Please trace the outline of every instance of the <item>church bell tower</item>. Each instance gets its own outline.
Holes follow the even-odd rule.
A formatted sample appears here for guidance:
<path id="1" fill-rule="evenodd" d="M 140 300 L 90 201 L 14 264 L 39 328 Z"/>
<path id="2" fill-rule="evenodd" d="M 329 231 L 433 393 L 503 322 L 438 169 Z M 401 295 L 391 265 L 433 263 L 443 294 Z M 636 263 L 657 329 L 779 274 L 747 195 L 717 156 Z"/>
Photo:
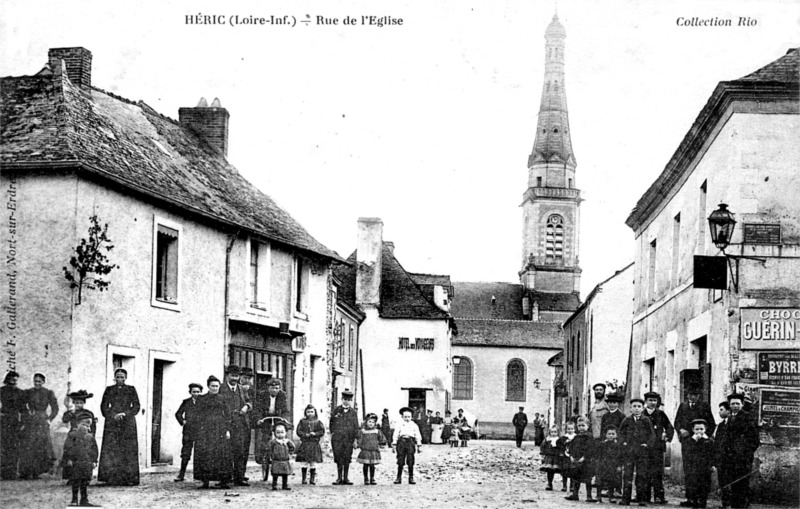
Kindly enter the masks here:
<path id="1" fill-rule="evenodd" d="M 544 293 L 579 293 L 581 270 L 578 263 L 578 247 L 580 192 L 577 188 L 576 162 L 571 143 L 564 75 L 566 31 L 555 14 L 545 33 L 545 71 L 536 133 L 533 148 L 528 160 L 528 187 L 523 196 L 523 242 L 522 265 L 519 275 L 525 290 Z"/>

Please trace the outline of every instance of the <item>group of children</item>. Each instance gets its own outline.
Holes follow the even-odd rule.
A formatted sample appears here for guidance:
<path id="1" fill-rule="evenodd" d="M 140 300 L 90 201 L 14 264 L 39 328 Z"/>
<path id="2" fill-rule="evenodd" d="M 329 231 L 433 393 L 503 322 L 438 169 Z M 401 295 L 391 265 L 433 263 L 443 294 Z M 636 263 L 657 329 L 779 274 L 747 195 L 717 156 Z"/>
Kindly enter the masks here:
<path id="1" fill-rule="evenodd" d="M 604 434 L 599 440 L 595 440 L 589 431 L 589 418 L 583 417 L 566 423 L 564 435 L 559 435 L 558 426 L 552 426 L 540 449 L 542 464 L 540 470 L 547 474 L 546 491 L 552 491 L 555 474 L 560 473 L 562 482 L 562 491 L 572 491 L 565 499 L 578 501 L 581 484 L 585 485 L 587 502 L 603 502 L 604 494 L 612 504 L 617 493 L 621 493 L 620 505 L 630 505 L 633 479 L 635 472 L 638 503 L 641 507 L 647 504 L 640 495 L 647 490 L 648 476 L 646 454 L 658 444 L 650 420 L 644 414 L 645 400 L 636 398 L 631 400 L 631 413 L 622 419 L 619 425 L 609 424 L 603 426 Z M 691 476 L 687 476 L 687 488 L 693 507 L 705 508 L 708 495 L 711 475 L 714 465 L 714 442 L 706 435 L 707 423 L 702 418 L 692 422 L 692 436 L 683 449 L 685 470 L 693 472 Z M 596 498 L 591 497 L 595 487 Z"/>

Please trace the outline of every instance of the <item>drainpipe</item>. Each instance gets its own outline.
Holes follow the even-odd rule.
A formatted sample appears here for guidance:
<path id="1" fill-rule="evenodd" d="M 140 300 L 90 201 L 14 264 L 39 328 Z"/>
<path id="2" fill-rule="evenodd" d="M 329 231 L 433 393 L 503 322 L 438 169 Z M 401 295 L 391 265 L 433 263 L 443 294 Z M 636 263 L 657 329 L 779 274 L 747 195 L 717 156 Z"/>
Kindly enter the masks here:
<path id="1" fill-rule="evenodd" d="M 226 250 L 225 269 L 224 311 L 223 322 L 224 329 L 223 336 L 223 367 L 228 364 L 227 361 L 227 349 L 230 343 L 230 328 L 228 323 L 228 319 L 230 306 L 230 264 L 231 252 L 236 239 L 242 229 L 237 229 L 236 232 L 229 236 Z"/>

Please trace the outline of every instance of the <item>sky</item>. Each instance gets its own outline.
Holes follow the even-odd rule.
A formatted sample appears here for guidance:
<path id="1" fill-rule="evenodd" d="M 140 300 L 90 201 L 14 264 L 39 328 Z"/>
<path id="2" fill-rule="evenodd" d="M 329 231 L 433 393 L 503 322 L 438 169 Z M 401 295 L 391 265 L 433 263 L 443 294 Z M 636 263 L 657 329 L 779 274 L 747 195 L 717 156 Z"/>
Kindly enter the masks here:
<path id="1" fill-rule="evenodd" d="M 249 180 L 290 212 L 314 237 L 346 258 L 355 248 L 358 217 L 381 217 L 385 239 L 395 242 L 395 254 L 408 271 L 450 275 L 453 281 L 517 281 L 521 264 L 522 196 L 527 186 L 527 159 L 533 144 L 544 73 L 544 32 L 556 11 L 566 30 L 566 88 L 573 148 L 577 162 L 576 185 L 581 191 L 580 257 L 583 294 L 634 260 L 634 233 L 623 223 L 639 198 L 662 171 L 718 83 L 747 75 L 800 45 L 800 3 L 794 0 L 722 1 L 584 0 L 519 0 L 361 1 L 140 0 L 136 2 L 4 0 L 0 6 L 0 76 L 31 75 L 45 66 L 49 47 L 83 46 L 93 53 L 92 85 L 133 100 L 142 100 L 164 115 L 177 119 L 179 108 L 218 98 L 230 114 L 228 160 Z M 231 17 L 288 18 L 293 25 L 230 25 Z M 680 26 L 691 18 L 731 20 L 733 26 Z M 402 18 L 402 25 L 362 25 L 363 16 Z M 190 24 L 187 16 L 225 16 L 225 24 Z M 318 15 L 339 24 L 317 24 Z"/>

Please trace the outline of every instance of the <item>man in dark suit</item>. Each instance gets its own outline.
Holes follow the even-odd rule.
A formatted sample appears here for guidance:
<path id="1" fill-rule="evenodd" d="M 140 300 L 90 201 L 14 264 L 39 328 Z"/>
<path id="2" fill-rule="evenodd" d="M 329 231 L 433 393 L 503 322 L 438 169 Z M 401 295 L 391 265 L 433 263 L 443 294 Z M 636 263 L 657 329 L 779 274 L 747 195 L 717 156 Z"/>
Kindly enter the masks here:
<path id="1" fill-rule="evenodd" d="M 520 406 L 519 408 L 519 412 L 515 414 L 512 420 L 512 424 L 515 428 L 516 442 L 516 447 L 521 448 L 522 443 L 524 436 L 524 432 L 528 422 L 527 416 L 524 412 L 524 407 Z"/>
<path id="2" fill-rule="evenodd" d="M 185 474 L 199 429 L 199 411 L 198 398 L 202 392 L 202 385 L 195 383 L 190 383 L 189 388 L 190 398 L 185 399 L 180 406 L 175 415 L 176 419 L 183 428 L 181 456 L 181 465 L 179 474 L 173 481 L 180 482 L 184 481 Z"/>
<path id="3" fill-rule="evenodd" d="M 647 392 L 645 396 L 645 409 L 643 415 L 649 419 L 652 424 L 656 442 L 655 446 L 648 451 L 648 485 L 645 493 L 647 502 L 651 502 L 651 495 L 657 504 L 666 504 L 663 480 L 664 472 L 664 456 L 666 449 L 666 443 L 671 442 L 674 435 L 674 429 L 667 415 L 659 409 L 661 398 L 657 392 Z"/>
<path id="4" fill-rule="evenodd" d="M 636 475 L 636 499 L 639 505 L 646 505 L 645 493 L 647 488 L 648 451 L 655 446 L 656 442 L 652 424 L 648 418 L 643 415 L 644 400 L 635 397 L 631 402 L 631 415 L 624 418 L 620 426 L 618 441 L 622 444 L 624 457 L 623 496 L 619 505 L 631 505 L 632 483 L 635 469 Z"/>
<path id="5" fill-rule="evenodd" d="M 727 439 L 727 424 L 730 413 L 730 404 L 726 401 L 719 403 L 719 415 L 721 419 L 720 423 L 717 425 L 714 436 L 715 452 L 715 463 L 717 470 L 718 484 L 720 488 L 720 496 L 722 507 L 727 509 L 730 505 L 730 488 L 729 484 L 731 480 L 729 473 L 730 466 L 727 463 L 725 452 L 722 448 L 726 443 Z"/>
<path id="6" fill-rule="evenodd" d="M 692 437 L 692 422 L 697 419 L 705 420 L 707 424 L 706 434 L 712 437 L 716 426 L 714 418 L 709 405 L 705 402 L 699 401 L 701 392 L 699 386 L 693 385 L 688 388 L 687 395 L 687 401 L 681 404 L 678 409 L 675 418 L 675 428 L 679 434 L 679 439 L 681 443 L 681 453 L 683 457 L 684 444 Z M 688 498 L 689 494 L 686 494 L 687 500 L 681 503 L 681 507 L 691 507 L 692 503 Z M 687 474 L 684 468 L 684 480 Z M 684 487 L 686 486 L 686 482 L 684 482 Z"/>
<path id="7" fill-rule="evenodd" d="M 240 368 L 240 377 L 238 383 L 247 401 L 254 402 L 254 395 L 251 389 L 254 376 L 254 372 L 252 368 L 246 367 Z M 252 408 L 251 411 L 244 414 L 246 425 L 246 430 L 243 435 L 244 442 L 243 447 L 248 458 L 252 436 L 252 430 L 253 424 L 250 418 L 252 412 Z M 245 476 L 243 480 L 247 481 L 250 479 Z"/>
<path id="8" fill-rule="evenodd" d="M 249 400 L 249 396 L 238 384 L 240 376 L 240 368 L 235 365 L 231 365 L 226 368 L 225 380 L 218 393 L 223 399 L 231 415 L 230 428 L 230 445 L 233 462 L 233 477 L 235 486 L 250 486 L 244 479 L 246 469 L 248 454 L 245 437 L 249 432 L 247 413 L 251 410 L 252 406 Z"/>
<path id="9" fill-rule="evenodd" d="M 730 484 L 730 499 L 731 507 L 735 509 L 748 507 L 749 503 L 750 491 L 749 487 L 754 455 L 760 443 L 757 423 L 751 414 L 743 410 L 744 401 L 744 394 L 732 394 L 727 397 L 731 412 L 726 425 L 724 441 L 720 446 L 723 455 L 721 461 L 729 467 L 727 473 Z"/>

